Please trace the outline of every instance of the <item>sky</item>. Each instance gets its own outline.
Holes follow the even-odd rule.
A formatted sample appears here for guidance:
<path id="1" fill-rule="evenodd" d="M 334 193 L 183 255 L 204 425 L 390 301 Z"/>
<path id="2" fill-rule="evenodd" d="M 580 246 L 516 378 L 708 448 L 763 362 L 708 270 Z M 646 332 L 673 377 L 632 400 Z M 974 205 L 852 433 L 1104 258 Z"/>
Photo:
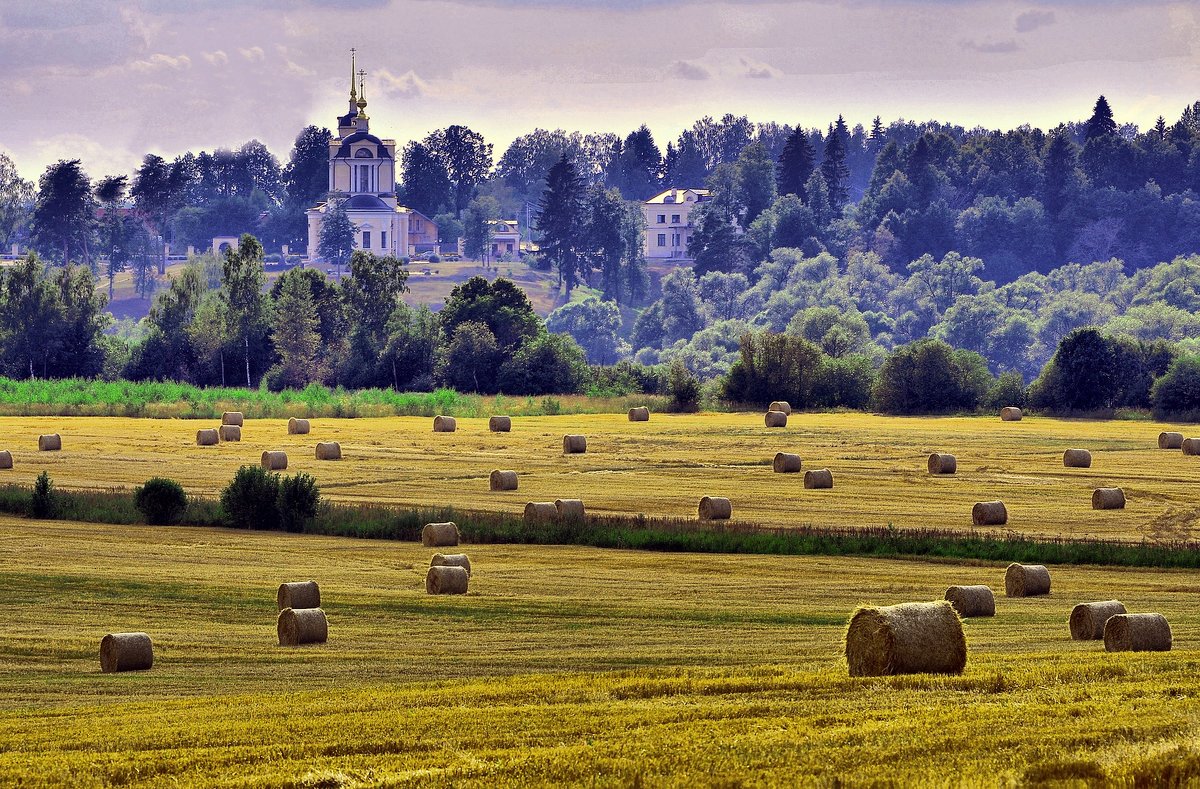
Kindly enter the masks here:
<path id="1" fill-rule="evenodd" d="M 296 135 L 307 123 L 331 127 L 348 100 L 351 46 L 366 74 L 372 131 L 404 142 L 450 124 L 466 124 L 493 142 L 497 159 L 514 136 L 539 128 L 627 133 L 645 122 L 662 147 L 700 116 L 733 113 L 764 121 L 823 128 L 841 113 L 850 124 L 904 118 L 1008 129 L 1026 123 L 1044 128 L 1088 116 L 1098 94 L 1106 94 L 1118 121 L 1150 126 L 1160 114 L 1173 123 L 1186 105 L 1200 99 L 1200 4 L 1146 0 L 1043 0 L 1034 3 L 963 0 L 464 0 L 0 0 L 0 147 L 30 180 L 59 158 L 80 158 L 91 176 L 131 172 L 147 152 L 167 156 L 261 140 L 284 162 Z"/>

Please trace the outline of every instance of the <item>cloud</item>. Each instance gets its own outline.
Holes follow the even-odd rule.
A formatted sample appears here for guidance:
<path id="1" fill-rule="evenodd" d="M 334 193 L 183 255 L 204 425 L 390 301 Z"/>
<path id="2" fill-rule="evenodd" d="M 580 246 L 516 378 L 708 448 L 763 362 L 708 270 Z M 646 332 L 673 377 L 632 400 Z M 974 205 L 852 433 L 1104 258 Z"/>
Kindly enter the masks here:
<path id="1" fill-rule="evenodd" d="M 708 80 L 712 78 L 712 73 L 709 69 L 702 65 L 687 61 L 677 60 L 669 65 L 666 72 L 669 77 L 680 79 L 698 81 Z"/>
<path id="2" fill-rule="evenodd" d="M 1054 11 L 1036 10 L 1031 10 L 1020 14 L 1015 19 L 1015 30 L 1019 33 L 1027 33 L 1042 27 L 1054 24 L 1056 20 Z"/>
<path id="3" fill-rule="evenodd" d="M 771 79 L 783 76 L 783 72 L 767 63 L 754 61 L 744 57 L 739 59 L 742 70 L 742 76 L 753 79 Z"/>
<path id="4" fill-rule="evenodd" d="M 264 50 L 258 46 L 254 46 L 249 48 L 239 48 L 239 51 L 243 58 L 249 61 L 256 62 L 260 62 L 264 60 L 265 56 Z"/>
<path id="5" fill-rule="evenodd" d="M 383 95 L 411 99 L 424 97 L 430 95 L 430 85 L 411 69 L 398 77 L 385 69 L 380 69 L 369 76 L 368 88 L 377 87 Z"/>
<path id="6" fill-rule="evenodd" d="M 186 54 L 175 57 L 162 53 L 156 53 L 145 59 L 132 62 L 129 67 L 134 71 L 143 72 L 155 71 L 164 68 L 178 71 L 191 67 L 191 60 Z"/>
<path id="7" fill-rule="evenodd" d="M 964 49 L 984 54 L 1006 54 L 1018 52 L 1022 49 L 1019 44 L 1013 39 L 999 41 L 991 41 L 977 42 L 973 40 L 969 40 L 961 42 L 960 46 Z"/>
<path id="8" fill-rule="evenodd" d="M 209 63 L 215 65 L 225 65 L 229 63 L 229 58 L 226 52 L 222 50 L 214 50 L 216 51 L 202 53 L 205 60 Z"/>

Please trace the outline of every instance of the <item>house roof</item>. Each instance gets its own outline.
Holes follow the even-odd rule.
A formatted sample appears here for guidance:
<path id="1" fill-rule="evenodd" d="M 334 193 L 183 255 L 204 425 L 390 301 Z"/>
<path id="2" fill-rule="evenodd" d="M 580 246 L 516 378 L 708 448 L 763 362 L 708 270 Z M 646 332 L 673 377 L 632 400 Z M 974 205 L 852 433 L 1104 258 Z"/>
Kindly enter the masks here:
<path id="1" fill-rule="evenodd" d="M 707 199 L 710 195 L 710 190 L 706 189 L 688 188 L 680 188 L 676 187 L 664 191 L 644 202 L 647 204 L 681 204 L 686 202 L 686 196 L 689 192 L 695 196 L 694 202 L 701 202 Z"/>
<path id="2" fill-rule="evenodd" d="M 365 131 L 357 131 L 343 138 L 334 158 L 351 158 L 351 152 L 350 147 L 355 143 L 363 142 L 372 143 L 377 146 L 377 154 L 378 158 L 391 158 L 391 157 L 381 139 Z"/>
<path id="3" fill-rule="evenodd" d="M 348 210 L 390 211 L 391 209 L 385 202 L 375 195 L 365 194 L 356 194 L 345 200 L 344 207 Z"/>

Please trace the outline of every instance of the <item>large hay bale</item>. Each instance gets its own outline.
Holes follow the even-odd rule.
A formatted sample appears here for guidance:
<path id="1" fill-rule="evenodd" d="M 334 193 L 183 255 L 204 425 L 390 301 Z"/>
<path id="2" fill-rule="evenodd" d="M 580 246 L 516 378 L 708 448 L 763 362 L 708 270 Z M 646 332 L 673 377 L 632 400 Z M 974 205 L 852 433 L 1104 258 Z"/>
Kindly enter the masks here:
<path id="1" fill-rule="evenodd" d="M 852 616 L 845 638 L 845 651 L 850 676 L 879 676 L 916 673 L 962 674 L 967 658 L 967 645 L 960 618 L 949 601 L 909 603 L 885 607 L 859 607 Z"/>
<path id="2" fill-rule="evenodd" d="M 995 615 L 995 599 L 992 591 L 988 585 L 969 585 L 967 586 L 952 586 L 947 589 L 944 599 L 951 604 L 961 617 L 990 617 Z"/>
<path id="3" fill-rule="evenodd" d="M 222 417 L 222 425 L 226 425 L 243 426 L 244 422 L 244 417 L 242 412 L 234 412 L 223 412 Z"/>
<path id="4" fill-rule="evenodd" d="M 313 580 L 301 582 L 285 582 L 280 585 L 277 592 L 277 609 L 282 610 L 287 608 L 300 609 L 321 608 L 321 602 L 319 585 Z"/>
<path id="5" fill-rule="evenodd" d="M 219 429 L 219 437 L 222 442 L 234 442 L 241 441 L 241 427 L 236 425 L 222 425 Z"/>
<path id="6" fill-rule="evenodd" d="M 1111 488 L 1098 488 L 1093 491 L 1092 498 L 1092 508 L 1096 510 L 1119 509 L 1125 509 L 1126 501 L 1122 488 L 1117 487 Z"/>
<path id="7" fill-rule="evenodd" d="M 648 407 L 642 406 L 644 407 L 635 407 L 628 410 L 628 421 L 633 422 L 644 422 L 649 421 L 650 413 Z"/>
<path id="8" fill-rule="evenodd" d="M 582 520 L 585 516 L 585 509 L 583 501 L 578 499 L 557 499 L 554 503 L 557 516 L 560 520 Z"/>
<path id="9" fill-rule="evenodd" d="M 1172 644 L 1172 633 L 1169 623 L 1163 615 L 1156 613 L 1140 613 L 1136 614 L 1117 614 L 1109 617 L 1105 624 L 1103 636 L 1107 652 L 1128 651 L 1170 651 Z"/>
<path id="10" fill-rule="evenodd" d="M 787 426 L 787 414 L 781 411 L 769 410 L 765 416 L 764 420 L 766 428 L 782 428 Z"/>
<path id="11" fill-rule="evenodd" d="M 319 460 L 342 460 L 342 455 L 339 442 L 317 442 L 315 449 L 315 457 Z"/>
<path id="12" fill-rule="evenodd" d="M 489 420 L 489 430 L 492 432 L 511 432 L 511 418 L 508 416 L 492 416 Z"/>
<path id="13" fill-rule="evenodd" d="M 39 451 L 60 451 L 62 447 L 61 436 L 57 434 L 52 434 L 40 435 L 38 439 L 38 445 Z"/>
<path id="14" fill-rule="evenodd" d="M 456 419 L 453 417 L 439 415 L 434 418 L 434 432 L 456 432 Z"/>
<path id="15" fill-rule="evenodd" d="M 197 431 L 196 438 L 196 444 L 199 446 L 213 446 L 219 444 L 219 430 L 215 428 L 209 429 L 201 429 Z"/>
<path id="16" fill-rule="evenodd" d="M 790 416 L 792 413 L 792 408 L 787 401 L 772 401 L 768 407 L 768 411 L 778 411 Z"/>
<path id="17" fill-rule="evenodd" d="M 449 554 L 435 553 L 431 559 L 430 566 L 452 566 L 461 567 L 466 570 L 467 574 L 471 575 L 471 564 L 469 558 L 466 554 Z"/>
<path id="18" fill-rule="evenodd" d="M 11 452 L 7 450 L 0 450 L 0 470 L 7 470 L 13 468 L 13 460 Z"/>
<path id="19" fill-rule="evenodd" d="M 151 669 L 153 664 L 153 649 L 150 637 L 145 632 L 130 632 L 126 633 L 111 633 L 103 636 L 100 647 L 100 665 L 102 673 L 110 673 Z"/>
<path id="20" fill-rule="evenodd" d="M 700 520 L 726 520 L 730 518 L 732 513 L 731 501 L 727 498 L 719 497 L 703 496 L 699 503 L 698 511 Z"/>
<path id="21" fill-rule="evenodd" d="M 956 473 L 956 456 L 946 453 L 933 453 L 929 455 L 927 463 L 928 473 L 935 475 L 951 475 Z"/>
<path id="22" fill-rule="evenodd" d="M 1006 596 L 1015 598 L 1046 595 L 1050 593 L 1051 587 L 1051 579 L 1048 569 L 1042 565 L 1026 565 L 1012 562 L 1006 569 L 1005 578 L 1005 588 Z"/>
<path id="23" fill-rule="evenodd" d="M 1105 624 L 1111 616 L 1127 613 L 1125 606 L 1119 601 L 1115 600 L 1078 604 L 1072 609 L 1069 619 L 1069 629 L 1073 640 L 1099 640 L 1104 638 Z"/>
<path id="24" fill-rule="evenodd" d="M 518 483 L 517 472 L 510 470 L 493 470 L 490 475 L 489 484 L 491 491 L 512 491 L 518 489 Z"/>
<path id="25" fill-rule="evenodd" d="M 972 512 L 972 522 L 974 526 L 997 525 L 1003 525 L 1007 523 L 1007 510 L 1004 502 L 998 501 L 978 502 L 973 505 Z"/>
<path id="26" fill-rule="evenodd" d="M 328 637 L 328 621 L 322 608 L 309 608 L 301 609 L 287 608 L 279 612 L 277 619 L 277 633 L 279 646 L 296 646 L 305 644 L 326 642 Z"/>
<path id="27" fill-rule="evenodd" d="M 1169 432 L 1165 431 L 1159 433 L 1158 442 L 1159 449 L 1180 449 L 1184 440 L 1183 434 L 1179 432 Z"/>
<path id="28" fill-rule="evenodd" d="M 1019 407 L 1003 407 L 1000 412 L 1000 417 L 1002 421 L 1020 421 L 1023 416 L 1023 412 Z"/>
<path id="29" fill-rule="evenodd" d="M 427 569 L 426 580 L 426 592 L 431 595 L 446 594 L 464 594 L 468 592 L 469 574 L 466 569 L 460 566 L 432 566 Z"/>
<path id="30" fill-rule="evenodd" d="M 587 446 L 586 437 L 582 435 L 569 434 L 563 436 L 563 454 L 573 454 L 586 453 Z"/>
<path id="31" fill-rule="evenodd" d="M 1083 449 L 1069 449 L 1064 452 L 1063 459 L 1063 463 L 1064 467 L 1075 468 L 1090 468 L 1092 461 L 1092 457 L 1090 451 Z"/>
<path id="32" fill-rule="evenodd" d="M 428 547 L 458 546 L 461 536 L 457 525 L 453 522 L 441 522 L 439 523 L 429 523 L 424 526 L 421 533 L 422 545 Z"/>
<path id="33" fill-rule="evenodd" d="M 288 434 L 309 434 L 311 428 L 309 419 L 291 417 L 288 422 Z"/>
<path id="34" fill-rule="evenodd" d="M 524 512 L 524 519 L 527 523 L 546 522 L 557 520 L 558 515 L 558 509 L 555 502 L 528 502 L 525 507 Z"/>
<path id="35" fill-rule="evenodd" d="M 287 454 L 282 451 L 264 451 L 261 456 L 261 466 L 269 471 L 286 470 L 288 465 Z"/>
<path id="36" fill-rule="evenodd" d="M 804 472 L 804 487 L 807 489 L 831 489 L 834 483 L 831 471 L 827 469 L 817 469 Z"/>
<path id="37" fill-rule="evenodd" d="M 776 473 L 799 473 L 802 468 L 802 459 L 800 455 L 796 454 L 779 452 L 775 456 L 773 462 L 773 471 Z"/>
<path id="38" fill-rule="evenodd" d="M 1191 456 L 1200 455 L 1200 439 L 1194 438 L 1185 438 L 1181 443 L 1182 454 Z"/>

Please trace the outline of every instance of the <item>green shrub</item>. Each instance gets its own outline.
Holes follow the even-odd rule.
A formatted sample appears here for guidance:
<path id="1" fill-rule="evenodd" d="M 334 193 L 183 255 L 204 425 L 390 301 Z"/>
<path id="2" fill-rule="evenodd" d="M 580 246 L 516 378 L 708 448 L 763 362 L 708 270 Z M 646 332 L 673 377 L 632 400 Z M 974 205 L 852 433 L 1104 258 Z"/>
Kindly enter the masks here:
<path id="1" fill-rule="evenodd" d="M 922 339 L 895 349 L 886 359 L 879 372 L 874 389 L 875 406 L 882 412 L 892 414 L 925 414 L 976 411 L 994 382 L 982 356 L 974 352 L 953 348 L 941 340 Z"/>
<path id="2" fill-rule="evenodd" d="M 1021 373 L 1015 370 L 1009 370 L 1000 374 L 989 390 L 983 404 L 990 409 L 994 410 L 1010 406 L 1024 408 L 1027 403 L 1027 390 Z"/>
<path id="3" fill-rule="evenodd" d="M 306 524 L 316 517 L 320 501 L 320 494 L 314 478 L 306 473 L 299 473 L 295 475 L 284 477 L 279 484 L 277 503 L 280 524 L 287 532 L 302 532 Z"/>
<path id="4" fill-rule="evenodd" d="M 701 393 L 700 385 L 696 378 L 680 360 L 675 360 L 671 365 L 668 371 L 668 393 L 672 396 L 667 409 L 672 412 L 693 413 L 699 410 L 699 404 Z"/>
<path id="5" fill-rule="evenodd" d="M 266 471 L 261 466 L 243 466 L 238 469 L 233 479 L 222 491 L 221 504 L 227 524 L 236 528 L 274 530 L 280 528 L 280 516 L 278 503 L 280 487 L 280 475 Z"/>
<path id="6" fill-rule="evenodd" d="M 1155 381 L 1151 393 L 1153 411 L 1156 418 L 1162 420 L 1195 421 L 1200 415 L 1200 356 L 1190 355 L 1177 358 L 1170 366 L 1165 375 Z"/>
<path id="7" fill-rule="evenodd" d="M 167 478 L 153 477 L 135 491 L 135 506 L 149 525 L 170 525 L 180 523 L 187 509 L 187 498 L 184 490 L 178 482 Z"/>
<path id="8" fill-rule="evenodd" d="M 30 501 L 29 513 L 30 517 L 38 519 L 54 519 L 57 514 L 57 494 L 48 472 L 44 471 L 36 479 Z"/>

